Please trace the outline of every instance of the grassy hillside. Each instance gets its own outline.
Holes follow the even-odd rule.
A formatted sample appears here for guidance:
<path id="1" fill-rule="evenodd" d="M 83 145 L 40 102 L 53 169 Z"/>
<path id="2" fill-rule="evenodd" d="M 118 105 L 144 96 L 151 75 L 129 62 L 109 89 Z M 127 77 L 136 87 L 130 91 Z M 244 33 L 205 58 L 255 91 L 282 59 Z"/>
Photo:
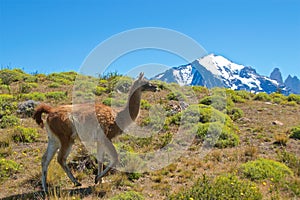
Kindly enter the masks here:
<path id="1" fill-rule="evenodd" d="M 101 184 L 94 185 L 94 179 L 97 168 L 95 160 L 78 140 L 68 160 L 72 170 L 83 186 L 75 189 L 55 159 L 50 163 L 48 181 L 51 191 L 48 199 L 189 199 L 300 199 L 300 95 L 283 96 L 277 93 L 269 95 L 264 93 L 252 94 L 247 92 L 216 88 L 210 90 L 200 86 L 186 87 L 154 81 L 160 89 L 157 93 L 146 92 L 142 94 L 141 108 L 137 124 L 150 130 L 144 137 L 136 137 L 131 129 L 113 141 L 120 154 L 120 169 L 125 168 L 130 172 L 115 170 L 106 176 Z M 32 108 L 25 105 L 41 102 L 54 106 L 72 103 L 72 96 L 82 100 L 94 100 L 98 103 L 104 103 L 119 111 L 126 104 L 128 88 L 132 82 L 131 78 L 118 76 L 114 73 L 98 78 L 80 76 L 73 72 L 54 73 L 49 75 L 39 74 L 27 74 L 18 69 L 5 69 L 0 72 L 0 198 L 9 199 L 43 199 L 45 195 L 41 191 L 41 158 L 47 146 L 47 136 L 45 130 L 37 126 L 32 118 Z M 145 164 L 135 153 L 139 154 L 157 151 L 167 146 L 172 151 L 172 144 L 182 143 L 188 149 L 181 156 L 162 168 L 141 173 L 134 171 Z M 179 135 L 193 136 L 193 140 L 187 145 L 183 141 L 174 139 Z M 202 149 L 204 145 L 211 147 L 207 150 Z M 215 134 L 219 135 L 218 139 L 210 136 Z"/>

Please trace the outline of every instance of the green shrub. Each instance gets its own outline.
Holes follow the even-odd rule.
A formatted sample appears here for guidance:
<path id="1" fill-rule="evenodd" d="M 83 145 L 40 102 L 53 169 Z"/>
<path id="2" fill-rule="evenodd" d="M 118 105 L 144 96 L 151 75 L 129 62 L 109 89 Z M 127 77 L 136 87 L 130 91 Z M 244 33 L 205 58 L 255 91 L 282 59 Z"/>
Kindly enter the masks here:
<path id="1" fill-rule="evenodd" d="M 293 173 L 286 165 L 276 161 L 261 158 L 254 161 L 251 161 L 241 165 L 240 170 L 243 175 L 247 178 L 252 179 L 250 180 L 255 180 L 274 179 L 274 181 L 279 181 L 283 178 L 288 175 L 292 175 Z"/>
<path id="2" fill-rule="evenodd" d="M 15 174 L 20 169 L 20 165 L 17 163 L 15 161 L 2 158 L 0 160 L 0 181 L 2 181 L 9 177 L 10 176 Z"/>
<path id="3" fill-rule="evenodd" d="M 71 85 L 75 80 L 78 74 L 76 72 L 72 72 L 72 71 L 70 72 L 64 72 L 56 73 L 52 73 L 47 76 L 47 79 L 54 82 L 64 85 Z"/>
<path id="4" fill-rule="evenodd" d="M 9 135 L 5 134 L 0 134 L 0 149 L 3 148 L 9 147 L 10 146 L 11 138 L 10 139 Z M 1 158 L 1 154 L 0 156 Z"/>
<path id="5" fill-rule="evenodd" d="M 178 94 L 177 94 L 173 92 L 169 92 L 171 93 L 167 94 L 167 99 L 169 100 L 173 100 L 178 101 L 179 99 L 179 98 Z"/>
<path id="6" fill-rule="evenodd" d="M 59 83 L 54 82 L 52 83 L 51 83 L 47 86 L 50 88 L 60 88 L 62 85 Z"/>
<path id="7" fill-rule="evenodd" d="M 244 103 L 245 101 L 245 99 L 240 96 L 235 94 L 231 94 L 230 97 L 233 102 L 238 103 Z"/>
<path id="8" fill-rule="evenodd" d="M 67 92 L 59 91 L 56 91 L 52 92 L 48 92 L 45 94 L 46 98 L 50 99 L 59 100 L 63 100 L 67 98 Z"/>
<path id="9" fill-rule="evenodd" d="M 181 121 L 182 113 L 180 112 L 178 113 L 174 114 L 176 115 L 169 116 L 166 120 L 166 124 L 168 125 L 172 124 L 179 125 Z M 196 119 L 195 121 L 197 121 Z"/>
<path id="10" fill-rule="evenodd" d="M 271 94 L 270 93 L 270 97 L 271 97 L 273 102 L 277 104 L 281 104 L 282 102 L 287 100 L 287 97 L 285 95 L 275 92 Z"/>
<path id="11" fill-rule="evenodd" d="M 204 123 L 209 122 L 218 122 L 230 125 L 232 124 L 232 121 L 229 116 L 223 113 L 218 110 L 217 110 L 210 106 L 207 106 L 199 105 L 200 121 L 200 122 Z"/>
<path id="12" fill-rule="evenodd" d="M 197 138 L 201 140 L 201 141 L 206 140 L 207 144 L 213 145 L 218 148 L 224 148 L 237 146 L 239 143 L 239 138 L 232 128 L 230 128 L 225 125 L 218 122 L 215 122 L 211 123 L 199 123 L 196 127 L 197 129 L 196 134 Z"/>
<path id="13" fill-rule="evenodd" d="M 293 127 L 290 131 L 289 129 L 290 137 L 290 138 L 299 139 L 300 139 L 300 126 L 296 126 L 298 127 Z"/>
<path id="14" fill-rule="evenodd" d="M 254 100 L 261 101 L 271 101 L 271 97 L 266 93 L 264 92 L 263 92 L 256 94 L 253 98 Z"/>
<path id="15" fill-rule="evenodd" d="M 26 75 L 22 70 L 18 69 L 11 69 L 13 70 L 7 69 L 2 69 L 4 70 L 0 70 L 0 77 L 2 81 L 2 83 L 6 85 L 10 85 L 13 82 L 21 81 L 25 79 Z"/>
<path id="16" fill-rule="evenodd" d="M 78 90 L 80 91 L 74 91 L 73 93 L 73 97 L 75 96 L 76 103 L 86 103 L 88 99 L 89 100 L 93 100 L 95 97 L 95 95 L 91 92 L 86 92 L 82 91 Z"/>
<path id="17" fill-rule="evenodd" d="M 298 105 L 297 102 L 293 101 L 289 101 L 285 100 L 286 101 L 283 101 L 279 104 L 283 105 L 295 107 Z"/>
<path id="18" fill-rule="evenodd" d="M 29 128 L 18 126 L 14 128 L 12 136 L 13 141 L 16 142 L 30 143 L 35 142 L 38 137 L 38 133 L 36 129 L 32 128 Z"/>
<path id="19" fill-rule="evenodd" d="M 140 158 L 139 154 L 135 153 L 132 147 L 128 145 L 124 144 L 117 143 L 116 146 L 117 152 L 118 150 L 119 160 L 119 166 L 121 171 L 125 171 L 129 173 L 135 173 L 144 169 L 145 165 L 144 161 Z M 130 176 L 132 176 L 131 178 L 139 178 L 137 177 L 142 175 L 138 173 L 133 175 Z"/>
<path id="20" fill-rule="evenodd" d="M 151 104 L 146 100 L 142 99 L 141 102 L 141 109 L 149 110 L 151 108 Z"/>
<path id="21" fill-rule="evenodd" d="M 0 84 L 0 92 L 2 93 L 6 93 L 10 94 L 11 92 L 11 87 L 8 85 Z"/>
<path id="22" fill-rule="evenodd" d="M 283 99 L 276 97 L 272 99 L 273 103 L 280 104 L 284 101 Z"/>
<path id="23" fill-rule="evenodd" d="M 117 107 L 122 107 L 126 105 L 127 101 L 127 100 L 120 98 L 113 98 L 112 105 L 112 106 Z"/>
<path id="24" fill-rule="evenodd" d="M 208 95 L 209 93 L 209 89 L 205 87 L 201 86 L 192 86 L 193 91 L 201 94 L 205 94 Z"/>
<path id="25" fill-rule="evenodd" d="M 104 105 L 111 106 L 112 104 L 112 98 L 107 98 L 102 101 L 102 102 Z"/>
<path id="26" fill-rule="evenodd" d="M 294 94 L 290 94 L 287 98 L 288 101 L 294 101 L 298 104 L 300 104 L 300 95 Z"/>
<path id="27" fill-rule="evenodd" d="M 0 128 L 5 128 L 15 126 L 19 124 L 20 122 L 19 118 L 15 117 L 17 116 L 10 115 L 6 115 L 2 117 L 0 121 Z"/>
<path id="28" fill-rule="evenodd" d="M 138 180 L 142 175 L 141 173 L 135 172 L 130 172 L 132 173 L 127 173 L 127 178 L 132 181 L 134 180 Z"/>
<path id="29" fill-rule="evenodd" d="M 105 87 L 97 86 L 96 87 L 93 91 L 94 94 L 98 96 L 99 96 L 106 92 L 106 88 Z"/>
<path id="30" fill-rule="evenodd" d="M 5 94 L 0 94 L 0 114 L 3 115 L 10 115 L 16 111 L 17 107 L 17 102 L 15 102 L 15 98 L 11 95 Z"/>
<path id="31" fill-rule="evenodd" d="M 288 152 L 284 150 L 285 151 L 279 152 L 278 151 L 278 155 L 280 162 L 282 162 L 286 165 L 293 170 L 293 172 L 299 176 L 300 176 L 300 158 L 295 155 L 296 154 L 290 153 Z"/>
<path id="32" fill-rule="evenodd" d="M 224 111 L 227 107 L 230 107 L 234 105 L 234 104 L 230 98 L 225 97 L 221 96 L 213 95 L 214 96 L 209 96 L 205 97 L 199 101 L 200 104 L 209 105 L 210 105 L 216 109 L 220 111 Z"/>
<path id="33" fill-rule="evenodd" d="M 243 99 L 246 100 L 250 100 L 251 98 L 252 93 L 251 95 L 251 93 L 245 90 L 241 90 L 237 91 L 234 91 L 235 94 L 239 96 Z"/>
<path id="34" fill-rule="evenodd" d="M 158 131 L 162 129 L 164 125 L 164 120 L 165 120 L 164 116 L 159 113 L 156 116 L 155 114 L 150 117 L 148 117 L 144 118 L 142 122 L 142 126 L 149 126 L 147 127 L 151 129 L 151 130 Z"/>
<path id="35" fill-rule="evenodd" d="M 37 83 L 22 83 L 20 84 L 19 85 L 19 93 L 27 93 L 31 92 L 32 88 L 36 88 L 38 87 Z"/>
<path id="36" fill-rule="evenodd" d="M 142 200 L 146 199 L 142 196 L 143 195 L 139 193 L 134 191 L 126 191 L 111 198 L 111 200 Z"/>
<path id="37" fill-rule="evenodd" d="M 286 183 L 285 187 L 293 192 L 294 195 L 299 198 L 300 196 L 300 178 L 297 178 L 293 179 L 290 181 Z"/>
<path id="38" fill-rule="evenodd" d="M 235 121 L 236 120 L 242 117 L 243 117 L 244 113 L 243 112 L 240 108 L 232 107 L 228 108 L 227 109 L 227 113 L 230 117 L 231 119 Z"/>
<path id="39" fill-rule="evenodd" d="M 120 75 L 116 72 L 112 72 L 100 77 L 100 79 L 98 81 L 98 85 L 105 88 L 107 93 L 110 93 L 114 91 L 118 91 L 124 93 L 128 92 L 133 81 L 133 79 L 129 77 Z"/>
<path id="40" fill-rule="evenodd" d="M 45 94 L 38 92 L 31 92 L 33 93 L 23 94 L 21 95 L 22 99 L 27 100 L 42 101 L 44 101 L 46 98 Z"/>
<path id="41" fill-rule="evenodd" d="M 233 123 L 229 116 L 214 108 L 213 107 L 201 104 L 198 105 L 197 104 L 191 105 L 187 108 L 187 109 L 181 112 L 181 114 L 175 114 L 176 120 L 180 117 L 182 125 L 184 126 L 193 127 L 195 123 L 202 122 L 200 123 L 217 122 L 224 124 L 229 127 L 233 127 Z"/>
<path id="42" fill-rule="evenodd" d="M 180 200 L 213 199 L 223 200 L 234 199 L 238 199 L 240 200 L 245 199 L 258 200 L 262 199 L 262 194 L 254 183 L 246 180 L 241 180 L 237 177 L 231 174 L 224 176 L 219 176 L 214 179 L 205 177 L 205 175 L 197 181 L 197 183 L 189 189 L 185 189 L 185 190 L 168 198 L 171 200 L 176 200 L 176 199 Z"/>
<path id="43" fill-rule="evenodd" d="M 14 96 L 9 94 L 0 94 L 0 105 L 4 104 L 2 103 L 10 102 L 14 100 Z"/>
<path id="44" fill-rule="evenodd" d="M 117 76 L 117 77 L 110 81 L 109 82 L 109 88 L 113 89 L 110 91 L 118 91 L 123 93 L 127 93 L 129 90 L 132 84 L 133 80 L 132 78 L 124 76 Z"/>

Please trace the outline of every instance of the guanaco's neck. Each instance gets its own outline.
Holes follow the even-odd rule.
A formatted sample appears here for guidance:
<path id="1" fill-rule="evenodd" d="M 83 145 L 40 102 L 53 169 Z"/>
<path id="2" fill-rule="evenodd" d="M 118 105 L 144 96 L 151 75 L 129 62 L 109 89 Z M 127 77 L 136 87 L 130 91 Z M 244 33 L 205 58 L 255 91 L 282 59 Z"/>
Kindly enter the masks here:
<path id="1" fill-rule="evenodd" d="M 117 114 L 116 121 L 117 124 L 121 130 L 123 130 L 127 128 L 133 121 L 135 121 L 138 115 L 140 107 L 141 95 L 141 88 L 139 88 L 133 87 L 130 92 L 129 95 L 129 97 L 125 108 Z"/>

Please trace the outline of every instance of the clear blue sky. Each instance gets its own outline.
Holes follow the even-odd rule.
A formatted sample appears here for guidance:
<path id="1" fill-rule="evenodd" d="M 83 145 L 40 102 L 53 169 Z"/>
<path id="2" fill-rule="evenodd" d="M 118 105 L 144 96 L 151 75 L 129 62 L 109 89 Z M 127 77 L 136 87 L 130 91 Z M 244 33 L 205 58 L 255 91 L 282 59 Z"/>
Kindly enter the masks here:
<path id="1" fill-rule="evenodd" d="M 0 0 L 0 61 L 1 67 L 22 68 L 29 72 L 37 71 L 43 73 L 57 71 L 78 70 L 85 58 L 97 45 L 113 35 L 129 29 L 145 27 L 160 27 L 172 29 L 187 35 L 194 39 L 206 49 L 208 53 L 213 53 L 222 55 L 237 63 L 251 66 L 264 75 L 269 75 L 273 68 L 279 67 L 285 78 L 288 74 L 300 76 L 300 0 L 294 0 L 189 0 L 183 1 L 167 0 L 44 0 Z M 180 59 L 168 55 L 154 56 L 148 55 L 142 56 L 138 54 L 115 63 L 120 72 L 125 72 L 128 66 L 144 64 L 151 62 L 161 63 L 173 66 L 184 64 Z"/>

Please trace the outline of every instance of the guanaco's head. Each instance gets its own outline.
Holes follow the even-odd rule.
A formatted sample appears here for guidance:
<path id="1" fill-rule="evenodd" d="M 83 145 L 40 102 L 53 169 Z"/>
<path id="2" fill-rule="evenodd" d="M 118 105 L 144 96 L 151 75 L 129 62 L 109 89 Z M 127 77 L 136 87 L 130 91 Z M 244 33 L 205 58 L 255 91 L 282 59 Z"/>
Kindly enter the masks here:
<path id="1" fill-rule="evenodd" d="M 143 92 L 144 91 L 149 91 L 156 92 L 158 90 L 157 86 L 154 85 L 149 82 L 150 81 L 144 78 L 144 74 L 142 71 L 139 75 L 139 77 L 134 83 L 134 87 L 141 88 Z"/>

